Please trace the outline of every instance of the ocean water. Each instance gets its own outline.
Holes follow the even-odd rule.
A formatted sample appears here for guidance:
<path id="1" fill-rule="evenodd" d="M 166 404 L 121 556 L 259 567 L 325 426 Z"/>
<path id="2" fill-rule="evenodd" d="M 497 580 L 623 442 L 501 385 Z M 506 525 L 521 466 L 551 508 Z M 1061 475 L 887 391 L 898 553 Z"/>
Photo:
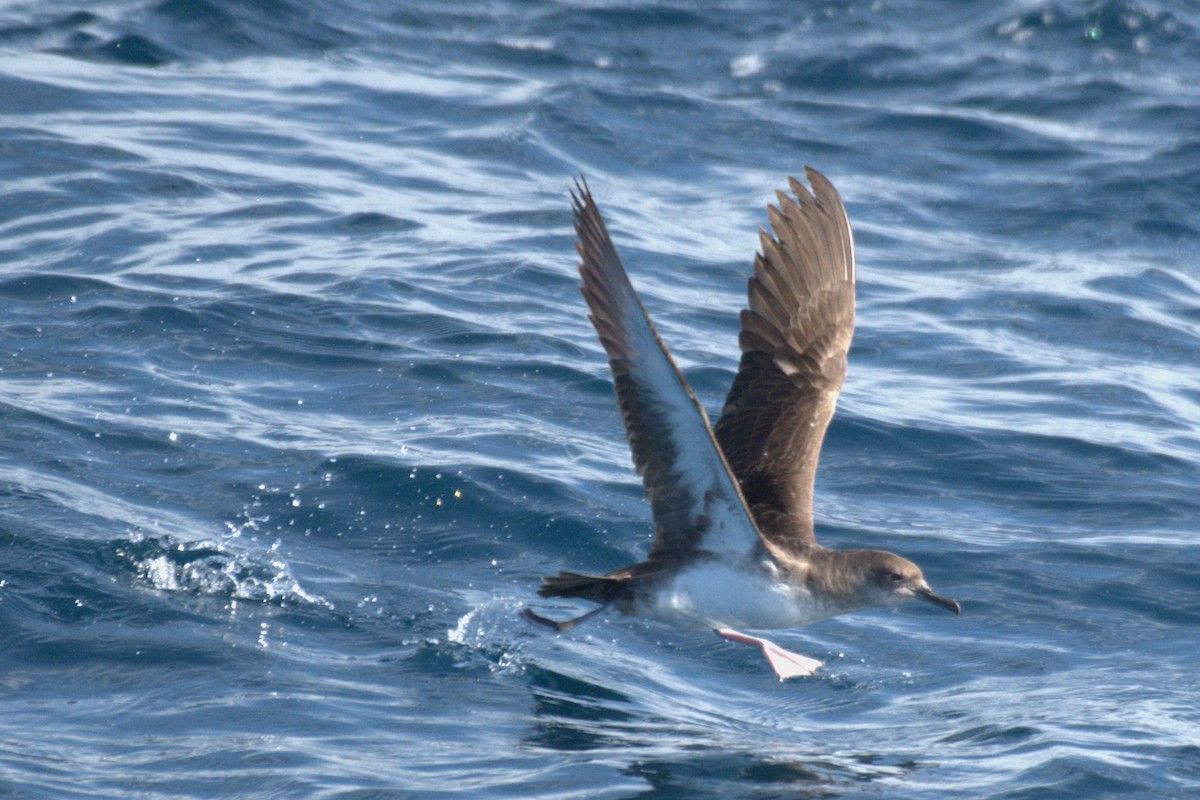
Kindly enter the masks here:
<path id="1" fill-rule="evenodd" d="M 656 2 L 318 3 L 307 0 L 37 1 L 0 6 L 0 797 L 20 798 L 1013 798 L 1194 797 L 1200 785 L 1200 79 L 1200 14 L 1189 4 L 1157 2 Z M 650 313 L 714 418 L 737 365 L 736 324 L 766 203 L 808 163 L 840 187 L 856 230 L 860 265 L 858 326 L 848 379 L 818 473 L 817 533 L 829 546 L 890 548 L 920 563 L 936 588 L 964 605 L 960 619 L 926 606 L 866 612 L 775 635 L 782 644 L 828 662 L 817 678 L 779 683 L 751 649 L 635 619 L 606 618 L 555 637 L 517 617 L 548 571 L 612 569 L 644 556 L 652 527 L 626 448 L 606 366 L 577 289 L 567 187 L 586 174 Z M 537 601 L 543 613 L 566 615 L 587 606 Z"/>

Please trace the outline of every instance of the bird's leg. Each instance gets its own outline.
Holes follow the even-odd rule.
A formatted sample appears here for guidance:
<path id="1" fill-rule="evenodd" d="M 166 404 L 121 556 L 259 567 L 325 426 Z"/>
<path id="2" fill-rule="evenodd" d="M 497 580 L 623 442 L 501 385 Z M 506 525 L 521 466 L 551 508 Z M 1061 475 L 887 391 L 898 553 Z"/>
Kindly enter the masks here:
<path id="1" fill-rule="evenodd" d="M 823 662 L 785 650 L 769 640 L 752 636 L 730 629 L 713 629 L 717 635 L 731 641 L 758 646 L 781 681 L 795 677 L 811 677 L 819 667 L 823 666 Z"/>
<path id="2" fill-rule="evenodd" d="M 529 608 L 522 609 L 521 615 L 526 619 L 536 624 L 550 628 L 560 633 L 570 629 L 596 616 L 610 608 L 609 604 L 604 604 L 576 618 L 560 622 L 538 615 Z"/>

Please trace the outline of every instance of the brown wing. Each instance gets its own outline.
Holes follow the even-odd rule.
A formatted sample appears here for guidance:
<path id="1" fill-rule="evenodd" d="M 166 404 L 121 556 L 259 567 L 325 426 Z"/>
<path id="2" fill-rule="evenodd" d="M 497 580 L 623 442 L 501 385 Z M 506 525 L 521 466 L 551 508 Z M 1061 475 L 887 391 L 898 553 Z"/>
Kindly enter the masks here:
<path id="1" fill-rule="evenodd" d="M 805 172 L 816 198 L 795 178 L 788 179 L 797 201 L 778 191 L 779 208 L 767 207 L 774 237 L 760 229 L 761 253 L 755 259 L 754 274 L 749 283 L 749 308 L 741 312 L 741 363 L 714 432 L 765 540 L 791 551 L 814 543 L 812 499 L 815 473 L 822 442 L 845 377 L 847 354 L 853 334 L 855 295 L 855 257 L 851 231 L 845 208 L 834 186 L 821 174 L 807 167 Z"/>
<path id="2" fill-rule="evenodd" d="M 762 541 L 734 478 L 718 446 L 703 409 L 657 333 L 628 278 L 586 183 L 573 196 L 583 294 L 591 310 L 590 317 L 608 354 L 618 400 L 636 468 L 641 475 L 656 527 L 655 541 L 647 558 L 652 562 L 670 562 L 700 549 L 734 563 L 762 549 Z"/>

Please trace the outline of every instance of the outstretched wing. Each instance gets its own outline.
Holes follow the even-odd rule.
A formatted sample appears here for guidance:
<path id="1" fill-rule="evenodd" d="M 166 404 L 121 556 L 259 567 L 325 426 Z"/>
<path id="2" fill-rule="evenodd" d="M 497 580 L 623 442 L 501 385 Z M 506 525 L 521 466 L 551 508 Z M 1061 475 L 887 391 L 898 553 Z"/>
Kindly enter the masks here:
<path id="1" fill-rule="evenodd" d="M 760 229 L 761 247 L 748 288 L 749 308 L 741 312 L 741 362 L 714 433 L 766 541 L 792 551 L 814 543 L 812 498 L 815 474 L 822 442 L 845 377 L 848 350 L 853 335 L 855 296 L 855 259 L 852 235 L 844 204 L 832 184 L 821 174 L 808 167 L 804 169 L 814 194 L 793 178 L 788 179 L 796 200 L 778 191 L 779 208 L 767 207 L 774 236 Z"/>
<path id="2" fill-rule="evenodd" d="M 733 476 L 717 444 L 704 411 L 656 331 L 629 280 L 586 183 L 578 184 L 572 194 L 583 294 L 591 310 L 591 320 L 608 355 L 618 399 L 634 461 L 652 509 L 657 534 L 647 560 L 653 562 L 674 561 L 701 549 L 733 562 L 761 548 L 761 539 Z"/>

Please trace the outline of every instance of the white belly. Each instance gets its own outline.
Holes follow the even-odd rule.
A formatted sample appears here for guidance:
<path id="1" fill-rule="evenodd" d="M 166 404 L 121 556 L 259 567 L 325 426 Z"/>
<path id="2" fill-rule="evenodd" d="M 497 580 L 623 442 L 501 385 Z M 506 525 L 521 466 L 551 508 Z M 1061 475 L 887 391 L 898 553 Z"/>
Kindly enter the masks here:
<path id="1" fill-rule="evenodd" d="M 719 562 L 712 562 L 685 569 L 672 579 L 665 581 L 652 596 L 644 599 L 635 610 L 637 614 L 680 626 L 718 628 L 784 628 L 797 627 L 832 615 L 817 604 L 805 589 L 777 581 L 769 570 L 756 568 L 751 571 L 732 568 Z"/>

